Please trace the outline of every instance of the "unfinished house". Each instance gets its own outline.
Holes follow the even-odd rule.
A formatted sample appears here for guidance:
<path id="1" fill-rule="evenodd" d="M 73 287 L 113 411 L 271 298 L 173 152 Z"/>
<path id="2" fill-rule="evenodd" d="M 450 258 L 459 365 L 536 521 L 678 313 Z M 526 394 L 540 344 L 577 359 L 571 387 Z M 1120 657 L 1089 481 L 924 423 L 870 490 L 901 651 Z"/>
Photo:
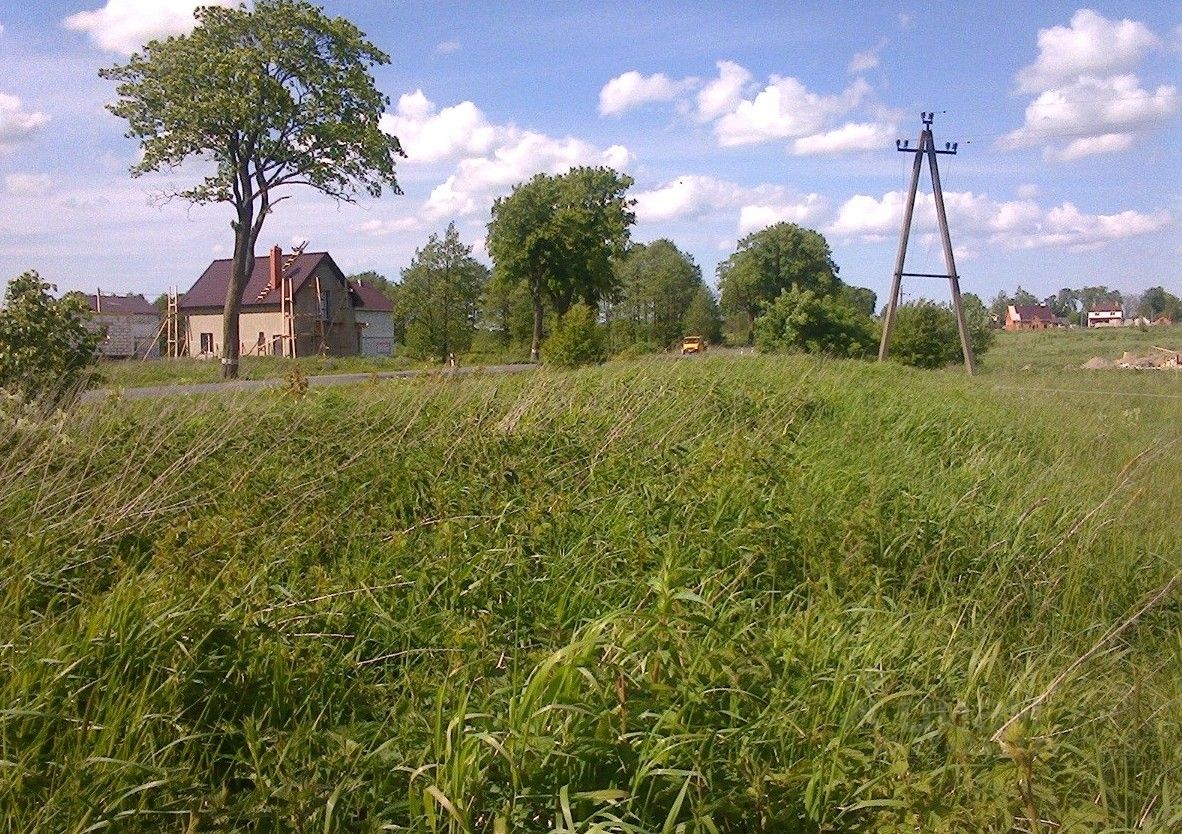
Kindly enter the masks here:
<path id="1" fill-rule="evenodd" d="M 99 289 L 96 294 L 84 296 L 92 313 L 90 328 L 105 330 L 105 338 L 99 346 L 100 355 L 110 358 L 157 357 L 159 353 L 158 341 L 162 316 L 159 310 L 142 295 L 136 294 L 123 295 L 104 294 Z"/>
<path id="2" fill-rule="evenodd" d="M 357 299 L 345 276 L 328 253 L 293 252 L 285 256 L 277 245 L 265 257 L 257 257 L 244 292 L 239 319 L 241 356 L 271 355 L 293 357 L 316 355 L 355 355 L 362 351 L 362 329 L 356 317 Z M 179 311 L 186 321 L 187 354 L 196 357 L 217 357 L 221 352 L 223 310 L 231 273 L 231 260 L 214 260 L 179 302 Z"/>
<path id="3" fill-rule="evenodd" d="M 1008 331 L 1031 330 L 1039 330 L 1064 326 L 1064 321 L 1058 317 L 1045 305 L 1009 305 L 1007 311 L 1004 323 L 1004 329 Z"/>
<path id="4" fill-rule="evenodd" d="M 356 319 L 360 328 L 360 354 L 368 356 L 392 356 L 394 348 L 394 337 L 393 302 L 374 286 L 364 284 L 360 279 L 349 282 L 354 298 Z"/>

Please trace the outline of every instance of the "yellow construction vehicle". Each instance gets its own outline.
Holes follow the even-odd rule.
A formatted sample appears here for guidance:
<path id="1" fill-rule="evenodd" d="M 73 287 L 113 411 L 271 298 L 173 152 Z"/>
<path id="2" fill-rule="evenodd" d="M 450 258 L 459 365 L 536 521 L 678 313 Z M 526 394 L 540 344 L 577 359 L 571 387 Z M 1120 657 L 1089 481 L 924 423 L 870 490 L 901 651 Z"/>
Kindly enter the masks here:
<path id="1" fill-rule="evenodd" d="M 682 341 L 681 354 L 684 355 L 701 353 L 706 351 L 707 347 L 707 342 L 703 337 L 697 336 L 685 336 Z"/>

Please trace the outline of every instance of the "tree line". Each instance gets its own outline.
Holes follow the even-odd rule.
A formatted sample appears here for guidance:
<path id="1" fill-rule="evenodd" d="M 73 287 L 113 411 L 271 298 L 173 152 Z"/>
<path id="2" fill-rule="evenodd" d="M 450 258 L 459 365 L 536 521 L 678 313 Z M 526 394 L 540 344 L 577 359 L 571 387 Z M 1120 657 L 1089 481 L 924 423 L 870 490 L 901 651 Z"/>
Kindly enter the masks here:
<path id="1" fill-rule="evenodd" d="M 1074 325 L 1085 325 L 1087 311 L 1106 305 L 1116 305 L 1129 317 L 1139 317 L 1154 321 L 1164 318 L 1173 322 L 1182 321 L 1182 299 L 1160 286 L 1151 287 L 1139 293 L 1126 293 L 1101 285 L 1078 288 L 1062 287 L 1058 292 L 1041 299 L 1018 285 L 1012 296 L 1002 291 L 995 296 L 989 307 L 990 313 L 1000 319 L 1004 318 L 1009 305 L 1046 305 L 1053 314 Z"/>

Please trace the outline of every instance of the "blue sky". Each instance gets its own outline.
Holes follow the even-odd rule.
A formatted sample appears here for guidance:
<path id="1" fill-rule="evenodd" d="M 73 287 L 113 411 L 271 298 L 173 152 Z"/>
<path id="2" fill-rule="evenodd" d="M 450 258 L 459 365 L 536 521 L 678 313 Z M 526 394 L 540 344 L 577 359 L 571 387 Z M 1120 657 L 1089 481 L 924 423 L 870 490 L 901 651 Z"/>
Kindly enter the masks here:
<path id="1" fill-rule="evenodd" d="M 1106 284 L 1129 292 L 1158 284 L 1182 292 L 1182 10 L 1167 2 L 1041 3 L 713 3 L 688 9 L 677 3 L 390 3 L 371 0 L 328 1 L 326 12 L 351 18 L 393 59 L 375 77 L 391 101 L 384 125 L 401 138 L 411 157 L 398 167 L 405 194 L 343 206 L 300 189 L 267 220 L 258 251 L 307 239 L 311 250 L 329 250 L 347 273 L 371 268 L 395 278 L 427 238 L 453 220 L 480 255 L 491 201 L 538 171 L 558 172 L 574 164 L 611 164 L 634 176 L 638 242 L 666 236 L 693 256 L 709 280 L 741 236 L 783 218 L 823 231 L 846 280 L 885 294 L 894 258 L 909 156 L 894 152 L 895 138 L 916 138 L 921 110 L 936 110 L 935 139 L 960 142 L 960 154 L 940 160 L 962 287 L 986 297 L 1020 284 L 1042 296 L 1066 285 Z M 0 272 L 6 279 L 32 267 L 61 288 L 158 294 L 174 283 L 183 291 L 214 257 L 227 257 L 232 239 L 227 206 L 194 207 L 156 199 L 162 190 L 186 183 L 194 168 L 134 180 L 126 174 L 138 148 L 103 106 L 114 91 L 96 69 L 121 61 L 148 38 L 183 31 L 190 23 L 193 0 L 47 0 L 34 4 L 0 0 Z M 942 271 L 929 200 L 921 205 L 908 264 L 913 271 Z M 917 280 L 905 291 L 943 299 L 943 284 Z"/>

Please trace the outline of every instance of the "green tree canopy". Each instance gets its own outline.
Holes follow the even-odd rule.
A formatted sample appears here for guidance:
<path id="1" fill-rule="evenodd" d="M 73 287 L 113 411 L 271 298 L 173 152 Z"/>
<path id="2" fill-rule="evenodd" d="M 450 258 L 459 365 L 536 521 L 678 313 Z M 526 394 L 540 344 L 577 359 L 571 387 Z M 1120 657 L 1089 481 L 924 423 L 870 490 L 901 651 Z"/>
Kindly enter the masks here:
<path id="1" fill-rule="evenodd" d="M 898 308 L 896 324 L 892 336 L 891 357 L 903 363 L 923 368 L 936 368 L 960 361 L 963 355 L 956 316 L 950 306 L 925 300 L 903 304 Z M 975 295 L 970 301 L 964 304 L 972 349 L 975 356 L 979 357 L 992 345 L 993 333 L 989 326 L 987 310 Z"/>
<path id="2" fill-rule="evenodd" d="M 0 309 L 0 388 L 20 396 L 26 400 L 57 404 L 72 397 L 94 381 L 91 371 L 103 333 L 87 326 L 91 313 L 85 301 L 76 293 L 57 300 L 50 293 L 56 288 L 42 281 L 36 271 L 29 271 L 10 281 L 6 289 L 4 309 Z"/>
<path id="3" fill-rule="evenodd" d="M 433 233 L 425 246 L 417 251 L 409 267 L 403 270 L 398 295 L 401 315 L 406 323 L 405 342 L 410 354 L 421 357 L 434 356 L 445 362 L 451 353 L 467 351 L 471 345 L 480 298 L 488 281 L 488 269 L 471 256 L 472 247 L 462 244 L 455 223 L 450 223 L 442 238 Z"/>
<path id="4" fill-rule="evenodd" d="M 651 243 L 633 245 L 620 261 L 618 271 L 621 301 L 613 308 L 613 316 L 618 321 L 624 320 L 631 327 L 635 341 L 649 341 L 666 348 L 684 335 L 683 319 L 700 290 L 705 288 L 700 269 L 689 255 L 681 251 L 668 239 L 660 239 Z"/>
<path id="5" fill-rule="evenodd" d="M 386 184 L 399 194 L 393 157 L 402 152 L 397 139 L 379 130 L 379 119 L 390 100 L 377 90 L 369 68 L 390 61 L 354 24 L 342 18 L 331 18 L 305 0 L 256 0 L 252 8 L 203 6 L 195 11 L 199 25 L 188 35 L 153 41 L 124 64 L 101 70 L 100 76 L 118 82 L 117 99 L 108 109 L 128 122 L 127 137 L 140 140 L 143 159 L 131 168 L 133 176 L 176 167 L 191 158 L 212 162 L 212 169 L 200 182 L 172 194 L 194 203 L 228 203 L 233 209 L 234 250 L 224 315 L 222 370 L 225 377 L 236 377 L 240 347 L 238 320 L 244 286 L 253 269 L 255 246 L 264 221 L 277 204 L 288 197 L 284 187 L 302 185 L 347 202 L 362 190 L 377 198 Z"/>
<path id="6" fill-rule="evenodd" d="M 863 357 L 874 349 L 877 339 L 875 324 L 871 317 L 854 306 L 844 294 L 822 295 L 813 290 L 794 287 L 783 291 L 774 302 L 766 306 L 755 326 L 755 342 L 761 351 L 779 351 L 817 353 L 841 357 Z"/>
<path id="7" fill-rule="evenodd" d="M 489 226 L 488 248 L 501 282 L 526 285 L 533 307 L 532 359 L 538 359 L 546 304 L 561 318 L 577 300 L 594 305 L 602 299 L 615 297 L 618 285 L 612 262 L 624 253 L 635 217 L 625 193 L 634 180 L 607 167 L 577 167 L 561 175 L 540 174 L 514 187 L 511 194 L 495 201 Z"/>
<path id="8" fill-rule="evenodd" d="M 713 344 L 722 342 L 722 322 L 718 302 L 713 293 L 703 282 L 699 284 L 682 320 L 683 335 L 700 335 Z"/>
<path id="9" fill-rule="evenodd" d="M 1136 314 L 1154 320 L 1164 316 L 1174 322 L 1182 321 L 1182 299 L 1160 286 L 1156 286 L 1145 291 L 1141 296 Z"/>
<path id="10" fill-rule="evenodd" d="M 782 222 L 748 235 L 739 241 L 736 251 L 718 266 L 722 312 L 729 313 L 744 312 L 752 326 L 764 305 L 772 302 L 786 289 L 810 290 L 819 295 L 827 295 L 837 291 L 840 285 L 838 271 L 827 242 L 819 232 L 786 222 Z"/>

